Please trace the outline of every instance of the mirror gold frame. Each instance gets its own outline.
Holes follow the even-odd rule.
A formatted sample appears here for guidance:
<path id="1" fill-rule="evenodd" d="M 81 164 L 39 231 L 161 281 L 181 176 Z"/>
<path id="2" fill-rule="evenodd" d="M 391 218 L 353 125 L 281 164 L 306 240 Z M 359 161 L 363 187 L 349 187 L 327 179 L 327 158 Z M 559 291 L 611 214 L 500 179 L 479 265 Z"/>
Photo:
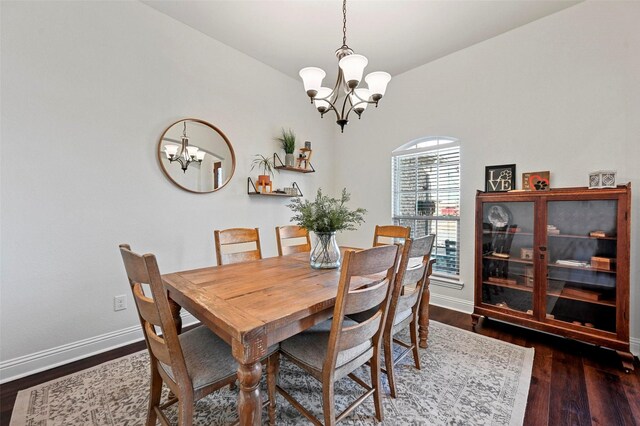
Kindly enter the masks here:
<path id="1" fill-rule="evenodd" d="M 234 150 L 227 136 L 217 127 L 203 120 L 192 118 L 183 118 L 169 125 L 163 132 L 159 140 L 157 148 L 157 158 L 163 172 L 170 181 L 179 188 L 192 193 L 200 194 L 204 194 L 218 191 L 225 186 L 232 178 L 235 171 L 236 161 Z M 203 191 L 188 187 L 181 184 L 172 177 L 171 171 L 167 169 L 165 151 L 163 151 L 163 146 L 166 142 L 167 133 L 175 126 L 184 122 L 190 123 L 188 122 L 198 123 L 209 128 L 222 138 L 229 150 L 231 163 L 231 167 L 230 171 L 223 182 L 218 187 L 211 190 L 207 190 Z"/>

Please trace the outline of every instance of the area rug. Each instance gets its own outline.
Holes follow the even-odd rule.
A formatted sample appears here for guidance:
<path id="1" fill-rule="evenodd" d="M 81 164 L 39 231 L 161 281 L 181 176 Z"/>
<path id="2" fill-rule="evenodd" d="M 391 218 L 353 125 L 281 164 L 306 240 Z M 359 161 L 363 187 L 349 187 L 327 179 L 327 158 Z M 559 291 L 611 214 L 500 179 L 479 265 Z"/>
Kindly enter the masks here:
<path id="1" fill-rule="evenodd" d="M 398 399 L 388 397 L 388 384 L 383 374 L 384 425 L 522 425 L 531 377 L 534 348 L 525 348 L 435 322 L 431 320 L 427 349 L 420 349 L 422 370 L 415 370 L 411 356 L 406 357 L 396 368 Z M 10 426 L 99 425 L 143 425 L 145 421 L 148 391 L 148 353 L 143 351 L 18 392 Z M 319 383 L 292 364 L 282 360 L 280 377 L 281 385 L 313 413 L 322 419 L 322 401 Z M 230 424 L 236 420 L 236 391 L 225 388 L 198 402 L 195 410 L 194 425 Z M 360 394 L 361 388 L 347 378 L 337 382 L 335 390 L 336 404 L 338 413 Z M 309 424 L 283 397 L 277 396 L 277 424 L 287 425 Z M 365 402 L 340 424 L 353 425 L 375 425 L 373 402 Z M 369 377 L 368 369 L 363 368 L 356 373 L 362 377 Z"/>

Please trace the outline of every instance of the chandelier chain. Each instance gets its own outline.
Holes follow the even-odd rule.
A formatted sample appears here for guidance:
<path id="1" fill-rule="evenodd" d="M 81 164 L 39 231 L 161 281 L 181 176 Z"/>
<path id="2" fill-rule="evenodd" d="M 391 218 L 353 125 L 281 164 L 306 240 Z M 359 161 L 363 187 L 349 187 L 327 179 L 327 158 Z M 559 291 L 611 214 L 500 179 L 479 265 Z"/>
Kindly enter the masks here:
<path id="1" fill-rule="evenodd" d="M 343 46 L 347 46 L 346 41 L 346 0 L 343 0 Z"/>

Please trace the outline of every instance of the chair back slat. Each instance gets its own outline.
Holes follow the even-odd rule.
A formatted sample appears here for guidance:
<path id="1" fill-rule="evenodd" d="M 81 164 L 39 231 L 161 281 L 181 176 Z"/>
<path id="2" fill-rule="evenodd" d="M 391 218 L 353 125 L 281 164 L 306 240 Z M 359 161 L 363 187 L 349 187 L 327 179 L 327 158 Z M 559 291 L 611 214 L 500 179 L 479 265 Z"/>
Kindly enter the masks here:
<path id="1" fill-rule="evenodd" d="M 375 275 L 383 272 L 387 272 L 390 267 L 395 263 L 398 249 L 397 245 L 383 245 L 373 249 L 363 250 L 353 254 L 350 266 L 350 276 L 364 276 Z M 365 256 L 360 253 L 367 253 Z"/>
<path id="2" fill-rule="evenodd" d="M 157 335 L 154 328 L 150 323 L 145 323 L 145 330 L 147 337 L 147 341 L 153 356 L 163 363 L 170 366 L 172 365 L 172 361 L 170 353 L 166 341 L 162 337 Z"/>
<path id="3" fill-rule="evenodd" d="M 140 260 L 139 256 L 131 252 L 127 245 L 122 245 L 127 251 L 121 251 L 123 261 L 125 265 L 125 269 L 130 280 L 135 283 L 149 284 L 150 280 L 146 265 L 145 263 Z"/>
<path id="4" fill-rule="evenodd" d="M 353 326 L 345 327 L 342 329 L 340 339 L 338 345 L 338 350 L 341 351 L 347 350 L 355 347 L 367 341 L 371 340 L 380 329 L 382 314 L 380 310 L 370 318 L 363 322 Z"/>
<path id="5" fill-rule="evenodd" d="M 370 341 L 375 354 L 379 353 L 382 333 L 391 295 L 395 287 L 395 272 L 400 253 L 398 245 L 386 245 L 356 252 L 350 249 L 345 252 L 338 289 L 328 346 L 327 355 L 324 362 L 323 371 L 329 372 L 335 369 L 338 352 L 355 347 L 365 342 Z M 376 307 L 376 312 L 364 322 L 343 327 L 345 315 L 363 312 Z M 353 282 L 362 283 L 362 277 L 372 277 L 374 281 L 364 279 L 364 283 L 370 283 L 368 287 L 351 288 Z M 378 278 L 384 272 L 386 277 Z"/>
<path id="6" fill-rule="evenodd" d="M 410 269 L 406 269 L 405 272 L 402 283 L 403 286 L 407 285 L 416 284 L 424 275 L 425 270 L 427 266 L 423 261 L 419 266 Z"/>
<path id="7" fill-rule="evenodd" d="M 433 248 L 435 237 L 434 233 L 426 236 L 419 238 L 414 239 L 410 249 L 408 253 L 408 257 L 411 258 L 430 256 Z"/>
<path id="8" fill-rule="evenodd" d="M 348 292 L 345 303 L 344 312 L 345 315 L 349 315 L 366 311 L 379 305 L 382 303 L 387 295 L 389 281 L 385 279 L 372 286 L 360 289 L 353 290 Z"/>
<path id="9" fill-rule="evenodd" d="M 280 256 L 298 253 L 309 252 L 311 251 L 311 244 L 309 234 L 306 228 L 294 225 L 292 226 L 288 226 L 276 227 L 276 237 L 278 252 Z M 301 244 L 289 244 L 287 245 L 283 244 L 285 241 L 295 239 L 304 239 L 305 242 Z"/>
<path id="10" fill-rule="evenodd" d="M 373 246 L 376 247 L 382 245 L 386 245 L 394 243 L 396 239 L 401 239 L 403 240 L 410 237 L 411 229 L 410 227 L 406 227 L 395 225 L 376 225 L 375 229 L 374 234 Z M 381 237 L 392 240 L 388 243 L 381 241 Z"/>
<path id="11" fill-rule="evenodd" d="M 414 290 L 408 294 L 400 295 L 397 304 L 396 312 L 400 313 L 405 311 L 414 307 L 418 301 L 419 291 Z"/>
<path id="12" fill-rule="evenodd" d="M 138 312 L 139 318 L 149 352 L 151 357 L 171 367 L 176 383 L 182 387 L 191 386 L 191 381 L 188 374 L 184 357 L 177 332 L 177 328 L 172 315 L 167 293 L 162 280 L 155 256 L 151 254 L 140 255 L 131 251 L 129 245 L 124 244 L 119 246 Z M 145 294 L 142 284 L 148 284 L 150 288 L 152 299 Z M 161 335 L 156 331 L 156 327 L 160 329 Z"/>
<path id="13" fill-rule="evenodd" d="M 138 310 L 139 315 L 147 322 L 153 325 L 157 326 L 161 326 L 161 321 L 159 312 L 155 303 L 152 299 L 145 296 L 142 287 L 141 283 L 135 283 L 132 289 L 134 297 L 135 302 Z"/>
<path id="14" fill-rule="evenodd" d="M 216 251 L 216 257 L 218 265 L 237 263 L 253 260 L 262 259 L 261 247 L 258 228 L 232 228 L 224 230 L 214 230 L 214 236 Z M 254 243 L 255 247 L 248 250 L 234 250 L 242 247 L 237 245 L 243 245 L 249 243 Z"/>

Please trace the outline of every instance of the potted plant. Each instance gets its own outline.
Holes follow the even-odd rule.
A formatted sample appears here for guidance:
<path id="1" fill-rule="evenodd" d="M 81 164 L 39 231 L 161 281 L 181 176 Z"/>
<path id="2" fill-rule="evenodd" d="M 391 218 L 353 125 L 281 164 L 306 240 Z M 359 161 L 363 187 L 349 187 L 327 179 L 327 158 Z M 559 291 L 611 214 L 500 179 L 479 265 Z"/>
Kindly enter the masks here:
<path id="1" fill-rule="evenodd" d="M 292 129 L 286 130 L 282 128 L 280 137 L 275 138 L 275 140 L 279 141 L 283 150 L 285 151 L 285 166 L 290 167 L 294 167 L 295 163 L 295 158 L 294 156 L 296 140 L 296 136 Z"/>
<path id="2" fill-rule="evenodd" d="M 350 230 L 356 230 L 359 225 L 364 222 L 365 209 L 361 208 L 350 210 L 346 205 L 351 196 L 344 188 L 339 199 L 329 197 L 323 194 L 321 189 L 318 189 L 315 201 L 303 200 L 296 198 L 288 206 L 295 213 L 290 221 L 315 233 L 317 239 L 310 255 L 310 263 L 312 268 L 317 269 L 339 268 L 341 260 L 340 251 L 335 238 L 337 231 Z"/>
<path id="3" fill-rule="evenodd" d="M 257 167 L 262 171 L 262 174 L 258 176 L 257 185 L 263 187 L 268 185 L 272 182 L 270 178 L 274 176 L 275 166 L 272 157 L 265 157 L 260 154 L 256 154 L 254 159 L 252 162 L 251 170 Z"/>

